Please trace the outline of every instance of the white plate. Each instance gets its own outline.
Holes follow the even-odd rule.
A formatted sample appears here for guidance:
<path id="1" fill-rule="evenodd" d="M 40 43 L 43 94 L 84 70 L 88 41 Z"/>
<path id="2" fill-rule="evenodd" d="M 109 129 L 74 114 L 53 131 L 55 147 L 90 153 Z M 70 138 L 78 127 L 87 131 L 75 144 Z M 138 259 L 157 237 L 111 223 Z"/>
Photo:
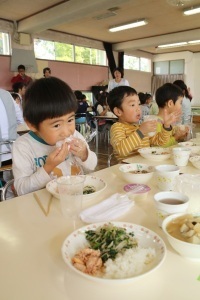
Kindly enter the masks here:
<path id="1" fill-rule="evenodd" d="M 143 157 L 152 161 L 162 161 L 170 158 L 171 154 L 171 150 L 169 148 L 155 147 L 148 147 L 146 148 L 142 148 L 138 150 L 139 154 Z M 164 153 L 166 154 L 161 154 Z"/>
<path id="2" fill-rule="evenodd" d="M 95 187 L 96 192 L 89 194 L 87 194 L 83 195 L 83 200 L 85 200 L 97 195 L 97 194 L 101 192 L 105 189 L 107 185 L 105 181 L 100 178 L 99 177 L 86 175 L 85 178 L 84 186 L 90 185 Z M 47 191 L 51 193 L 52 195 L 58 199 L 59 199 L 59 195 L 57 185 L 57 180 L 55 179 L 46 184 L 46 187 Z"/>
<path id="3" fill-rule="evenodd" d="M 138 241 L 138 245 L 141 247 L 146 248 L 150 247 L 155 249 L 155 257 L 153 261 L 149 264 L 144 266 L 143 270 L 138 274 L 132 277 L 126 278 L 114 279 L 110 279 L 89 275 L 78 270 L 74 267 L 71 261 L 72 257 L 80 250 L 88 246 L 88 243 L 85 237 L 85 231 L 90 230 L 94 230 L 98 227 L 109 223 L 106 223 L 99 223 L 91 224 L 87 226 L 81 228 L 75 231 L 66 238 L 64 242 L 61 250 L 63 258 L 68 267 L 70 267 L 73 271 L 82 276 L 94 281 L 105 283 L 113 284 L 123 283 L 133 281 L 139 277 L 143 276 L 157 269 L 161 264 L 164 260 L 166 255 L 166 248 L 165 244 L 161 238 L 154 232 L 142 226 L 129 223 L 119 222 L 110 222 L 115 226 L 125 228 L 127 232 L 134 232 L 134 236 Z"/>

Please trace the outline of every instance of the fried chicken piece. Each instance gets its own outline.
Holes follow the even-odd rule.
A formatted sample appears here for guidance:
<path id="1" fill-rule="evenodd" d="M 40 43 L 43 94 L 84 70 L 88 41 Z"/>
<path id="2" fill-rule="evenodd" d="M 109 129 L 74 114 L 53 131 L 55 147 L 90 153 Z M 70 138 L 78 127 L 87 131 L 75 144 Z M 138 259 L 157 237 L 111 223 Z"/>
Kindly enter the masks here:
<path id="1" fill-rule="evenodd" d="M 88 248 L 86 248 L 81 250 L 72 258 L 72 262 L 74 266 L 75 267 L 79 270 L 83 272 L 88 274 L 95 275 L 101 268 L 103 264 L 101 257 L 101 254 L 99 250 L 95 250 Z"/>

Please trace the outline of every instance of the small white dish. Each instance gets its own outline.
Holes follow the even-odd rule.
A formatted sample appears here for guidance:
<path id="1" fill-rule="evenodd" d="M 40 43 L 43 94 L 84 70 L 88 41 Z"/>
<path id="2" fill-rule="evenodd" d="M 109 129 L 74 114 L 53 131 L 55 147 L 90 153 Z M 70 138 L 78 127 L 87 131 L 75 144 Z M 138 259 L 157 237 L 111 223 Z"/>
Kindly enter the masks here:
<path id="1" fill-rule="evenodd" d="M 95 188 L 95 192 L 88 194 L 84 194 L 83 196 L 83 200 L 86 200 L 92 198 L 90 197 L 94 197 L 101 192 L 107 187 L 107 183 L 99 177 L 86 175 L 85 178 L 84 187 L 89 186 L 91 186 Z M 47 191 L 51 193 L 55 198 L 60 199 L 57 184 L 57 179 L 53 179 L 53 180 L 48 183 L 47 183 L 46 187 Z"/>

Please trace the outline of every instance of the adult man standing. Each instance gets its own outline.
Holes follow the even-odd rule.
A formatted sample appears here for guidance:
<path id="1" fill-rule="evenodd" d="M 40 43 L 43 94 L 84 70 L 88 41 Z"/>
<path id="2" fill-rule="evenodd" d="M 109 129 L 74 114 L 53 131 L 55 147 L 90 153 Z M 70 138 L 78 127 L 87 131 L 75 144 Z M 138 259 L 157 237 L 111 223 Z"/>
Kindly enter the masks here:
<path id="1" fill-rule="evenodd" d="M 25 72 L 25 66 L 23 65 L 19 65 L 18 68 L 18 75 L 14 76 L 11 80 L 12 83 L 21 82 L 25 83 L 27 86 L 32 80 L 32 78 L 26 75 Z"/>

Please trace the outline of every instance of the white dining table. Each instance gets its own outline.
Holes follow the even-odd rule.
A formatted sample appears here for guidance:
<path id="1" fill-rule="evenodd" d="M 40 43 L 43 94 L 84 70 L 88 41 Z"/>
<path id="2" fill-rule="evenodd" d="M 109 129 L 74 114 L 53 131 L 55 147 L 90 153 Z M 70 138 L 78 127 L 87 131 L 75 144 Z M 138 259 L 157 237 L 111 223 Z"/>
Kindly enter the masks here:
<path id="1" fill-rule="evenodd" d="M 158 190 L 154 178 L 148 184 L 151 189 L 146 197 L 135 197 L 135 205 L 124 215 L 114 221 L 119 221 L 142 225 L 157 233 L 165 242 L 167 249 L 166 257 L 163 263 L 155 270 L 128 283 L 112 285 L 93 281 L 83 277 L 70 269 L 65 263 L 61 254 L 61 248 L 64 240 L 73 230 L 70 221 L 62 215 L 59 200 L 53 197 L 48 216 L 45 216 L 32 193 L 5 201 L 0 203 L 0 300 L 75 300 L 83 299 L 92 300 L 129 300 L 133 299 L 140 300 L 180 300 L 199 299 L 200 291 L 200 261 L 194 261 L 181 257 L 169 244 L 161 228 L 158 227 L 153 197 Z M 116 192 L 123 193 L 123 188 L 127 183 L 120 177 L 119 164 L 93 173 L 97 176 L 105 180 L 107 184 L 106 189 L 96 197 L 92 197 L 83 204 L 83 209 L 100 202 Z M 170 159 L 160 162 L 149 161 L 138 155 L 128 159 L 129 162 L 137 162 L 155 165 L 173 163 Z M 50 195 L 46 188 L 36 192 L 46 210 Z M 196 169 L 189 163 L 187 167 L 182 167 L 180 172 L 198 174 L 200 171 Z M 87 225 L 80 221 L 79 227 Z"/>

